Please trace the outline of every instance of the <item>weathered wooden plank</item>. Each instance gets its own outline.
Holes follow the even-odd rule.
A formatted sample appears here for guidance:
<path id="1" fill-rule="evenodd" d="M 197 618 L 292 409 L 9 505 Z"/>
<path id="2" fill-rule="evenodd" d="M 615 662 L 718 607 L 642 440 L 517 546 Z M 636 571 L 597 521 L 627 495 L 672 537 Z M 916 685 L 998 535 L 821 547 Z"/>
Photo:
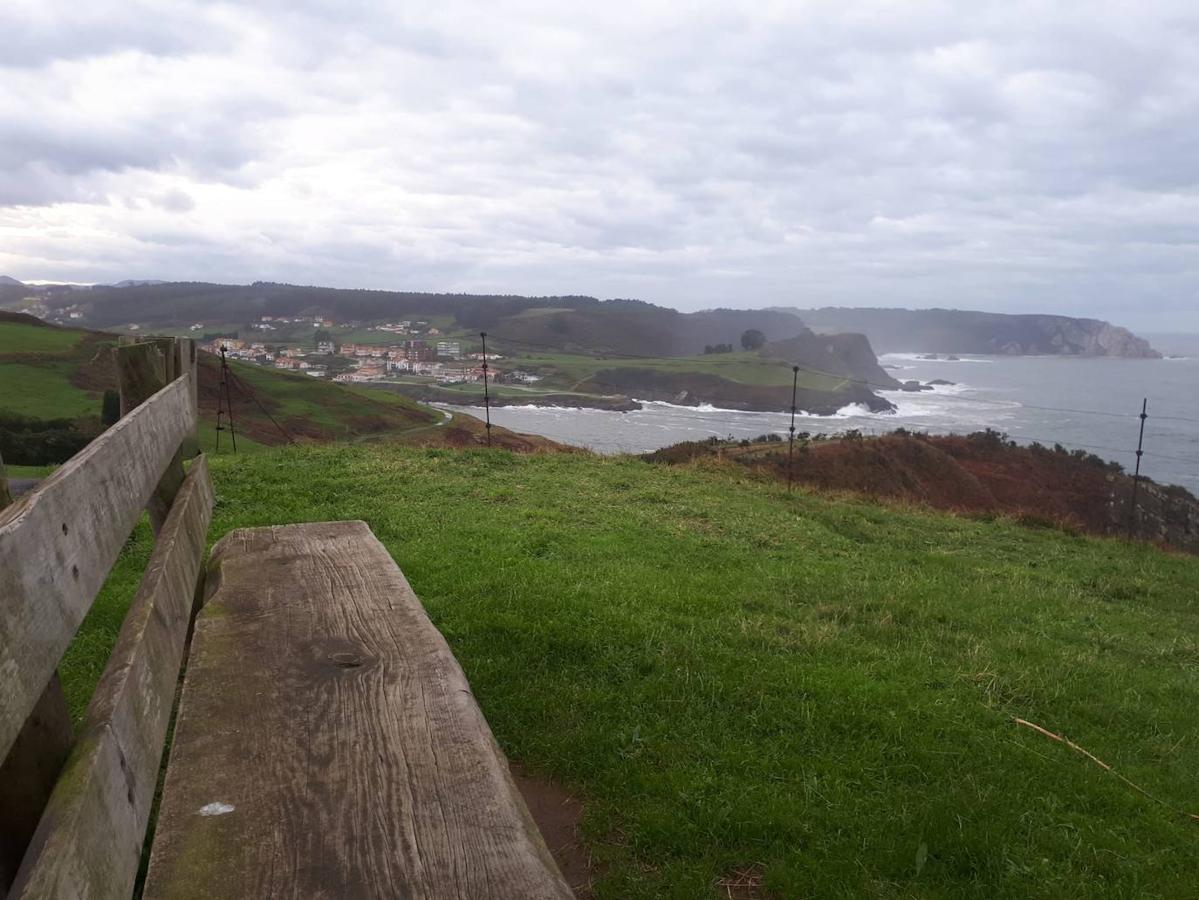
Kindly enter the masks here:
<path id="1" fill-rule="evenodd" d="M 136 344 L 118 347 L 117 364 L 122 415 L 126 415 L 178 377 L 180 364 L 174 339 L 160 338 Z M 158 534 L 164 523 L 175 497 L 183 482 L 185 474 L 182 462 L 182 440 L 152 494 L 147 506 L 153 532 Z"/>
<path id="2" fill-rule="evenodd" d="M 70 718 L 59 676 L 55 672 L 0 766 L 0 896 L 4 896 L 11 885 L 73 741 Z M 10 504 L 13 500 L 7 491 L 3 461 L 0 457 L 0 509 Z"/>
<path id="3" fill-rule="evenodd" d="M 201 455 L 193 465 L 162 530 L 111 657 L 87 711 L 81 737 L 48 804 L 9 898 L 128 898 L 131 894 L 143 845 L 185 645 L 213 502 L 213 492 L 205 460 Z"/>
<path id="4" fill-rule="evenodd" d="M 0 897 L 4 896 L 13 881 L 74 742 L 69 712 L 59 677 L 55 671 L 0 767 Z"/>
<path id="5" fill-rule="evenodd" d="M 186 338 L 176 338 L 175 343 L 175 351 L 177 355 L 176 368 L 178 375 L 189 374 L 192 407 L 198 411 L 198 352 L 195 339 Z M 181 450 L 184 459 L 190 459 L 201 453 L 199 437 L 199 420 L 197 416 L 197 428 L 184 440 Z"/>
<path id="6" fill-rule="evenodd" d="M 49 682 L 0 767 L 0 898 L 4 896 L 13 881 L 73 743 L 73 732 L 61 682 L 56 671 Z"/>
<path id="7" fill-rule="evenodd" d="M 207 581 L 217 587 L 197 617 L 144 896 L 148 900 L 167 898 L 303 897 L 308 898 L 567 898 L 572 896 L 529 816 L 459 665 L 394 562 L 362 521 L 233 531 L 216 546 Z"/>
<path id="8" fill-rule="evenodd" d="M 159 392 L 129 416 L 123 418 L 33 490 L 0 512 L 0 756 L 5 756 L 41 694 L 183 436 L 194 427 L 195 415 L 187 379 L 179 379 Z"/>

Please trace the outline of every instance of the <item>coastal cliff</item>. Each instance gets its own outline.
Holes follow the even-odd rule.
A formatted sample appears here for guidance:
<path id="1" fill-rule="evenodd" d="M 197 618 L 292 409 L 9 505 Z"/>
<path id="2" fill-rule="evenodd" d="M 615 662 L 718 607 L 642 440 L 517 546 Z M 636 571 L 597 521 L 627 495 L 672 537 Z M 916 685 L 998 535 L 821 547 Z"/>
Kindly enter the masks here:
<path id="1" fill-rule="evenodd" d="M 881 367 L 869 340 L 865 335 L 858 333 L 818 334 L 810 330 L 793 337 L 767 344 L 761 351 L 762 356 L 779 359 L 805 370 L 841 376 L 877 389 L 899 389 L 901 384 Z"/>
<path id="2" fill-rule="evenodd" d="M 818 332 L 859 332 L 866 335 L 877 352 L 972 353 L 1006 355 L 1049 355 L 1160 358 L 1161 354 L 1146 341 L 1124 328 L 1101 320 L 1052 315 L 1026 314 L 1016 315 L 945 309 L 912 310 L 881 308 L 830 308 L 790 311 L 802 319 L 807 326 Z"/>

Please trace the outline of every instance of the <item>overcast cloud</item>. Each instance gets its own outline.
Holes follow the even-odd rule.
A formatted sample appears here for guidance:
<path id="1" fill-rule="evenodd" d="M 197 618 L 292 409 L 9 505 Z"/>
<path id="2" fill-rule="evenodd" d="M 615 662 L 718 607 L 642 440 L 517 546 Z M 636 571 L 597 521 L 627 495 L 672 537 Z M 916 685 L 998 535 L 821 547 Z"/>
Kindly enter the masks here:
<path id="1" fill-rule="evenodd" d="M 538 2 L 187 2 L 183 0 L 7 0 L 0 9 L 0 272 L 29 280 L 199 279 L 237 283 L 261 279 L 355 287 L 636 297 L 682 308 L 825 304 L 939 306 L 1094 315 L 1146 330 L 1199 330 L 1199 6 L 1194 0 L 941 2 L 568 3 Z"/>

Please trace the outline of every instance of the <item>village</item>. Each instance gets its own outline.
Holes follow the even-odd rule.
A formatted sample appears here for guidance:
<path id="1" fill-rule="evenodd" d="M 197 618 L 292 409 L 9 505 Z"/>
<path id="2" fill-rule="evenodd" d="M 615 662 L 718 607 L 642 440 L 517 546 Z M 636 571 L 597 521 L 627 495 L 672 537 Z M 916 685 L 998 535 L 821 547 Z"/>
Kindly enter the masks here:
<path id="1" fill-rule="evenodd" d="M 316 332 L 312 340 L 304 343 L 246 339 L 239 337 L 217 337 L 200 346 L 210 352 L 252 364 L 296 372 L 341 383 L 365 383 L 414 378 L 445 384 L 481 383 L 485 369 L 490 380 L 533 384 L 539 377 L 523 372 L 496 368 L 494 362 L 504 357 L 496 353 L 464 352 L 462 341 L 452 339 L 436 340 L 442 333 L 425 322 L 401 321 L 370 326 L 370 330 L 402 335 L 422 334 L 426 336 L 385 344 L 340 342 L 326 332 Z M 264 316 L 250 328 L 266 333 L 299 321 L 289 318 Z M 325 318 L 312 321 L 315 328 L 334 328 L 337 324 Z"/>

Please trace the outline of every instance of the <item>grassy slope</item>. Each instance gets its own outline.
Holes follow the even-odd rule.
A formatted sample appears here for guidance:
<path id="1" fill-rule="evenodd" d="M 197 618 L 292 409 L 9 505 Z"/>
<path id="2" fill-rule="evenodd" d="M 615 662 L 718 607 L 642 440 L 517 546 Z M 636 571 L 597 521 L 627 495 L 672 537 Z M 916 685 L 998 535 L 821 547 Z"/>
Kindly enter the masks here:
<path id="1" fill-rule="evenodd" d="M 84 334 L 80 331 L 51 328 L 6 321 L 0 321 L 0 354 L 25 353 L 65 352 L 76 346 Z"/>
<path id="2" fill-rule="evenodd" d="M 22 415 L 41 418 L 73 418 L 84 415 L 98 415 L 100 407 L 99 399 L 71 384 L 69 380 L 74 368 L 72 362 L 58 361 L 40 361 L 36 363 L 14 362 L 0 363 L 0 408 Z"/>
<path id="3" fill-rule="evenodd" d="M 43 418 L 69 418 L 100 413 L 102 391 L 93 389 L 115 383 L 116 376 L 110 362 L 93 363 L 101 348 L 116 341 L 100 334 L 0 320 L 0 409 Z M 435 422 L 438 416 L 405 398 L 380 392 L 375 393 L 294 374 L 232 362 L 232 368 L 274 417 L 286 426 L 291 421 L 298 437 L 319 440 L 340 439 L 365 434 L 397 434 Z M 239 452 L 254 452 L 268 445 L 283 443 L 285 437 L 250 398 L 234 391 L 234 406 Z M 219 376 L 213 357 L 201 356 L 201 444 L 207 452 L 215 448 L 216 387 Z M 232 450 L 227 434 L 222 436 L 222 451 Z"/>
<path id="4" fill-rule="evenodd" d="M 100 410 L 100 395 L 71 384 L 71 378 L 79 365 L 95 353 L 95 345 L 84 341 L 86 331 L 61 329 L 8 321 L 0 321 L 0 409 L 24 415 L 45 418 L 72 418 L 85 415 L 98 415 Z"/>
<path id="5" fill-rule="evenodd" d="M 381 416 L 397 427 L 423 424 L 431 418 L 428 412 L 407 399 L 382 393 L 367 395 L 336 383 L 302 374 L 284 372 L 248 364 L 233 362 L 230 366 L 236 377 L 259 398 L 274 417 L 280 421 L 301 420 L 342 438 L 355 420 Z M 263 417 L 261 409 L 238 393 L 236 384 L 233 391 L 235 410 L 249 417 Z M 206 356 L 201 359 L 209 365 L 214 393 L 219 374 L 215 359 Z"/>
<path id="6" fill-rule="evenodd" d="M 499 741 L 512 757 L 578 791 L 586 801 L 585 833 L 598 861 L 606 866 L 599 897 L 726 897 L 716 880 L 755 864 L 780 896 L 993 897 L 1186 896 L 1199 878 L 1199 830 L 1062 746 L 1011 722 L 1017 715 L 1065 733 L 1154 794 L 1199 812 L 1199 739 L 1193 714 L 1199 685 L 1199 562 L 1136 546 L 784 492 L 732 468 L 655 467 L 630 459 L 336 446 L 214 460 L 218 502 L 212 538 L 235 526 L 364 517 L 393 553 L 459 657 Z M 77 709 L 98 672 L 92 662 L 106 644 L 149 543 L 143 527 L 73 649 L 63 674 Z"/>
<path id="7" fill-rule="evenodd" d="M 570 386 L 586 380 L 605 370 L 616 368 L 634 368 L 673 373 L 698 373 L 716 375 L 737 383 L 768 386 L 791 386 L 793 376 L 791 366 L 784 362 L 759 356 L 755 351 L 667 358 L 606 358 L 579 354 L 519 353 L 496 363 L 497 369 L 518 368 L 543 373 L 551 384 Z M 800 372 L 799 387 L 815 390 L 838 390 L 844 380 Z"/>

